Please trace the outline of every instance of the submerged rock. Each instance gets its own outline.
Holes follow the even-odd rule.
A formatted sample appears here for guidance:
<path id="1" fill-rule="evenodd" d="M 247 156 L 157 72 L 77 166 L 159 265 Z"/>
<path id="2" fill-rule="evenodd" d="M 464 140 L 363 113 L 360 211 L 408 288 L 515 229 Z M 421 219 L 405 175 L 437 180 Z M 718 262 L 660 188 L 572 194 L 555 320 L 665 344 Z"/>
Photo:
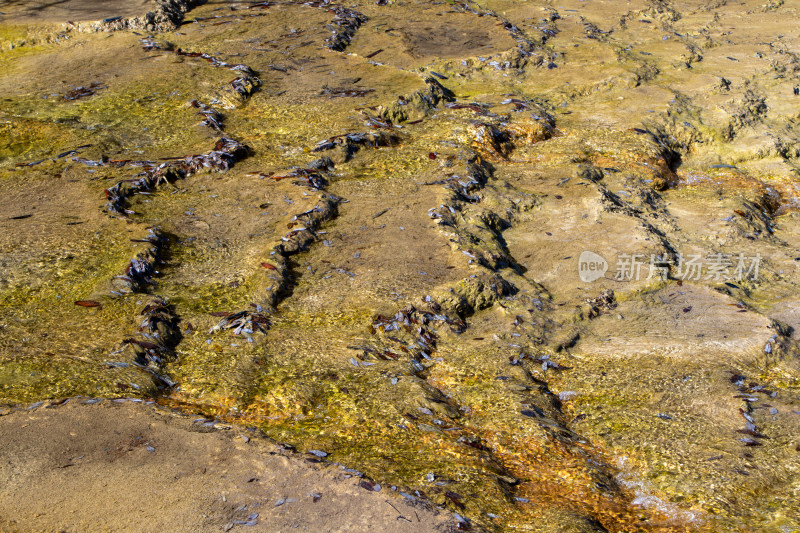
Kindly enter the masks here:
<path id="1" fill-rule="evenodd" d="M 791 6 L 652 3 L 618 9 L 490 1 L 486 4 L 360 2 L 342 7 L 322 0 L 303 3 L 132 3 L 111 14 L 107 5 L 8 6 L 0 17 L 0 214 L 0 403 L 29 406 L 67 396 L 155 398 L 165 405 L 202 414 L 207 429 L 220 423 L 251 426 L 318 461 L 339 462 L 367 486 L 454 510 L 460 527 L 498 531 L 723 531 L 796 529 L 798 403 L 798 193 L 797 59 Z M 73 6 L 74 18 L 52 18 Z"/>

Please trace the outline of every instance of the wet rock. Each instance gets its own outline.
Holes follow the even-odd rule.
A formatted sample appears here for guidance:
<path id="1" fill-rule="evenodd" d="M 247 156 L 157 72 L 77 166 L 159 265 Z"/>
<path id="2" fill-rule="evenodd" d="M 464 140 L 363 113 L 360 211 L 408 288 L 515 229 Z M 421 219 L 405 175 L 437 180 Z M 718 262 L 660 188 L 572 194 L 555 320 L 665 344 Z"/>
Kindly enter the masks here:
<path id="1" fill-rule="evenodd" d="M 400 101 L 384 106 L 379 107 L 379 115 L 395 123 L 420 120 L 432 113 L 436 106 L 443 102 L 453 101 L 455 97 L 452 91 L 446 88 L 433 77 L 424 77 L 427 87 L 404 97 Z"/>
<path id="2" fill-rule="evenodd" d="M 402 138 L 397 132 L 391 131 L 380 131 L 376 132 L 351 133 L 335 136 L 318 142 L 311 151 L 316 152 L 322 152 L 330 150 L 334 151 L 333 159 L 339 163 L 350 161 L 357 152 L 364 147 L 371 148 L 375 148 L 389 146 L 393 146 L 399 143 Z"/>
<path id="3" fill-rule="evenodd" d="M 497 275 L 483 274 L 463 279 L 451 290 L 440 290 L 433 294 L 443 308 L 459 316 L 465 316 L 489 307 L 499 301 L 502 297 L 513 293 L 515 289 L 511 284 Z"/>
<path id="4" fill-rule="evenodd" d="M 140 16 L 130 18 L 114 17 L 95 22 L 73 24 L 79 31 L 90 32 L 96 32 L 101 31 L 106 32 L 122 30 L 137 30 L 157 31 L 161 32 L 174 30 L 183 20 L 186 12 L 203 3 L 201 0 L 156 0 L 157 8 Z"/>
<path id="5" fill-rule="evenodd" d="M 119 293 L 145 292 L 156 283 L 153 278 L 158 274 L 159 265 L 163 262 L 162 260 L 168 240 L 159 228 L 151 228 L 145 238 L 140 240 L 146 245 L 145 250 L 137 254 L 128 264 L 123 275 L 115 276 L 111 283 L 114 290 Z"/>
<path id="6" fill-rule="evenodd" d="M 368 20 L 366 16 L 356 10 L 339 6 L 335 6 L 330 9 L 335 15 L 332 24 L 332 36 L 326 39 L 327 47 L 335 51 L 342 52 L 350 43 L 355 33 L 362 24 Z"/>

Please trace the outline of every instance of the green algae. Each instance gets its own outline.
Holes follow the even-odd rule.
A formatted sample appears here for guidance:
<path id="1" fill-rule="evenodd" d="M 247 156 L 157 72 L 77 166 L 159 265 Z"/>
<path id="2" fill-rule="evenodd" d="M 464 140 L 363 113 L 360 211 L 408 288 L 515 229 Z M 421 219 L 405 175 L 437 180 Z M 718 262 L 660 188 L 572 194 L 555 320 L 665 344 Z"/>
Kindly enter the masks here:
<path id="1" fill-rule="evenodd" d="M 70 39 L 63 30 L 59 32 L 56 28 L 48 29 L 42 29 L 24 25 L 5 25 L 0 25 L 0 64 L 9 69 L 14 69 L 14 60 L 53 49 L 59 42 Z"/>
<path id="2" fill-rule="evenodd" d="M 792 476 L 757 477 L 756 488 L 731 500 L 742 480 L 729 472 L 745 463 L 736 431 L 743 427 L 727 372 L 745 372 L 779 390 L 782 413 L 794 401 L 796 377 L 792 367 L 754 358 L 768 338 L 757 319 L 746 325 L 758 339 L 732 354 L 705 344 L 706 359 L 683 352 L 669 357 L 628 345 L 604 351 L 602 339 L 638 335 L 653 347 L 680 337 L 635 329 L 644 321 L 656 326 L 670 323 L 655 311 L 674 280 L 614 286 L 618 306 L 632 305 L 631 315 L 613 321 L 582 311 L 595 293 L 553 261 L 540 269 L 527 269 L 520 252 L 562 258 L 580 254 L 583 234 L 595 237 L 586 246 L 647 246 L 647 251 L 718 249 L 703 231 L 756 194 L 720 188 L 726 202 L 714 203 L 711 189 L 676 189 L 657 197 L 648 183 L 669 167 L 660 144 L 671 135 L 700 155 L 748 157 L 695 102 L 701 87 L 668 87 L 691 72 L 670 69 L 688 52 L 684 42 L 659 43 L 662 36 L 630 29 L 636 16 L 683 24 L 670 6 L 647 8 L 623 25 L 605 18 L 597 23 L 615 32 L 591 39 L 582 20 L 562 9 L 561 36 L 536 52 L 557 65 L 497 67 L 488 62 L 521 58 L 494 14 L 478 18 L 503 45 L 489 59 L 463 48 L 450 60 L 415 54 L 408 38 L 402 55 L 416 73 L 365 61 L 388 38 L 379 26 L 381 6 L 362 6 L 377 23 L 358 30 L 351 57 L 300 45 L 298 30 L 318 46 L 328 35 L 329 12 L 304 6 L 276 7 L 273 16 L 218 25 L 189 22 L 167 40 L 186 51 L 203 51 L 256 68 L 263 86 L 240 107 L 224 110 L 226 131 L 253 149 L 227 173 L 202 173 L 131 200 L 129 222 L 100 215 L 104 189 L 139 172 L 127 167 L 89 169 L 77 197 L 92 197 L 77 210 L 94 210 L 92 232 L 109 236 L 77 245 L 68 238 L 37 241 L 34 251 L 79 247 L 73 257 L 39 268 L 18 264 L 22 284 L 2 288 L 3 336 L 0 381 L 4 403 L 73 395 L 160 395 L 163 402 L 261 428 L 270 437 L 304 450 L 325 450 L 333 460 L 460 512 L 488 530 L 553 531 L 553 516 L 582 532 L 595 520 L 611 531 L 736 529 L 737 519 L 770 528 L 791 523 L 767 495 L 791 493 Z M 146 72 L 99 79 L 108 85 L 85 99 L 42 98 L 43 87 L 1 101 L 8 167 L 93 143 L 81 156 L 146 159 L 208 153 L 217 133 L 201 128 L 190 99 L 212 100 L 233 75 L 197 58 L 141 52 L 135 35 L 81 36 L 87 50 L 106 39 Z M 221 318 L 210 313 L 245 311 L 261 304 L 274 271 L 264 266 L 299 214 L 319 201 L 303 186 L 268 176 L 333 153 L 312 151 L 317 142 L 339 134 L 368 131 L 362 111 L 404 123 L 397 146 L 360 150 L 349 162 L 338 161 L 327 190 L 344 198 L 338 218 L 325 223 L 309 252 L 288 259 L 286 288 L 267 331 L 247 338 L 227 331 L 207 333 Z M 178 387 L 160 392 L 149 373 L 104 365 L 123 340 L 135 333 L 143 295 L 109 296 L 107 281 L 122 273 L 139 248 L 128 241 L 157 223 L 171 236 L 152 291 L 175 305 L 184 337 L 166 371 Z M 434 362 L 418 373 L 406 358 L 380 361 L 361 348 L 395 342 L 373 328 L 374 315 L 424 303 L 426 294 L 469 323 L 462 335 L 439 327 Z M 732 322 L 719 308 L 741 299 L 755 315 L 768 317 L 773 304 L 790 296 L 795 283 L 768 264 L 761 284 L 746 284 L 709 312 Z M 505 144 L 478 142 L 476 131 L 500 135 L 535 119 L 517 118 L 542 111 L 502 106 L 510 94 L 555 113 L 556 136 L 533 135 Z M 439 181 L 464 175 L 473 148 L 495 168 L 473 209 Z M 754 451 L 752 464 L 765 471 L 774 462 L 792 463 L 789 418 L 784 425 L 758 419 L 771 440 Z M 537 47 L 535 24 L 556 22 L 550 6 L 491 1 L 490 6 L 523 27 Z M 425 100 L 427 84 L 416 74 L 434 70 L 461 103 L 484 102 L 490 116 Z M 775 242 L 729 233 L 722 249 L 790 253 Z M 323 87 L 347 83 L 377 89 L 367 97 L 330 99 L 319 94 Z M 432 222 L 425 212 L 445 203 L 460 210 L 451 230 Z M 662 113 L 662 136 L 646 133 L 648 108 Z M 631 502 L 649 495 L 679 506 L 649 509 Z M 728 473 L 719 479 L 710 456 L 723 449 Z M 603 177 L 584 181 L 579 168 L 592 162 Z M 66 165 L 46 163 L 30 172 L 67 173 Z M 608 238 L 592 227 L 601 222 L 624 229 Z M 571 228 L 570 239 L 550 240 L 559 225 Z M 97 298 L 103 308 L 82 308 L 73 301 Z M 489 270 L 460 252 L 489 257 Z M 198 19 L 215 13 L 213 4 L 192 12 Z M 406 348 L 417 340 L 405 331 L 397 334 Z M 719 402 L 718 411 L 697 400 L 705 395 Z M 502 258 L 520 264 L 517 272 L 499 263 Z M 7 184 L 28 170 L 5 173 Z M 602 195 L 615 194 L 620 205 L 610 205 Z M 544 355 L 567 369 L 548 368 Z M 644 50 L 660 57 L 646 60 L 636 55 Z M 787 342 L 785 359 L 795 356 L 793 344 Z M 692 69 L 705 68 L 695 56 Z"/>
<path id="3" fill-rule="evenodd" d="M 165 83 L 161 93 L 153 83 L 146 84 L 147 96 L 141 97 L 146 85 L 140 82 L 111 93 L 101 88 L 97 94 L 89 98 L 72 102 L 64 100 L 62 95 L 55 94 L 46 99 L 36 96 L 4 98 L 0 103 L 0 112 L 9 119 L 3 126 L 7 145 L 0 147 L 0 156 L 14 163 L 44 156 L 54 157 L 58 153 L 89 143 L 96 147 L 91 150 L 105 155 L 139 158 L 172 156 L 185 150 L 187 144 L 201 150 L 207 136 L 194 128 L 198 121 L 194 112 L 187 105 L 188 98 L 182 96 Z"/>

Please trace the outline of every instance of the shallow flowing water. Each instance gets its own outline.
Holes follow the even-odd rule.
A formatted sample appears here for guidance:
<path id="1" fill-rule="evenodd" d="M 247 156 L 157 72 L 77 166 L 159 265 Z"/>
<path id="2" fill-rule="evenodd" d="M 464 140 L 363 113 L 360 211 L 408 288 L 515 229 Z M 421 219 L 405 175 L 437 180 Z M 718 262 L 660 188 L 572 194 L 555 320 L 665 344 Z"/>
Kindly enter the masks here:
<path id="1" fill-rule="evenodd" d="M 798 116 L 800 73 L 795 7 L 791 3 L 530 1 L 532 2 L 207 2 L 200 5 L 72 1 L 56 5 L 0 1 L 0 403 L 22 404 L 77 395 L 152 397 L 169 406 L 259 428 L 275 439 L 362 472 L 367 478 L 459 513 L 462 527 L 502 531 L 794 531 L 800 528 L 800 425 L 798 345 Z"/>

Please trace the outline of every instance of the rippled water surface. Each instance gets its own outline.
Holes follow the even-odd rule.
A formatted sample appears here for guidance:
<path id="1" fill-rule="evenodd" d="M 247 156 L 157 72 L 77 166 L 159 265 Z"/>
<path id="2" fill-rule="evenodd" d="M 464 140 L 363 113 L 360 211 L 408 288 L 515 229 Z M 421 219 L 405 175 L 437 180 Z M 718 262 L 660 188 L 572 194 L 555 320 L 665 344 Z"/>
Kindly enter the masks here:
<path id="1" fill-rule="evenodd" d="M 797 531 L 800 482 L 800 418 L 797 339 L 800 236 L 797 225 L 799 72 L 796 8 L 791 2 L 543 1 L 431 2 L 381 0 L 377 2 L 207 2 L 199 5 L 139 2 L 0 2 L 0 403 L 19 404 L 78 395 L 155 397 L 163 404 L 251 426 L 301 450 L 316 450 L 378 482 L 459 513 L 463 527 L 502 531 Z"/>

